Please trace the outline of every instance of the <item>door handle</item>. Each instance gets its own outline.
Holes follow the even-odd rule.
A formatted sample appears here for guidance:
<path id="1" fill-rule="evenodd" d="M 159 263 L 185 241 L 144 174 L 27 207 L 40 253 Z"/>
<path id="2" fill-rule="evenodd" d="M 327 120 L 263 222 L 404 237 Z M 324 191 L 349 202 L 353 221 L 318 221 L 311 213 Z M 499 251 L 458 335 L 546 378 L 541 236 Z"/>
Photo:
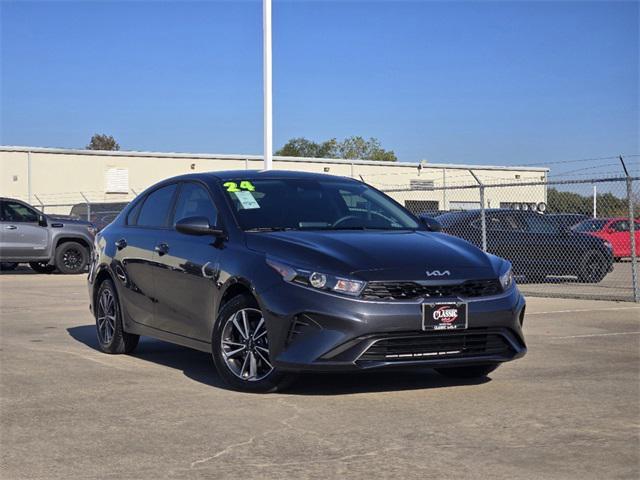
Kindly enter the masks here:
<path id="1" fill-rule="evenodd" d="M 156 252 L 161 256 L 169 252 L 169 245 L 165 243 L 158 243 L 154 248 L 155 252 Z"/>
<path id="2" fill-rule="evenodd" d="M 14 225 L 9 225 L 5 227 L 5 229 L 10 230 L 15 230 L 18 228 Z"/>
<path id="3" fill-rule="evenodd" d="M 115 240 L 115 245 L 118 250 L 120 250 L 126 247 L 127 245 L 127 243 L 125 239 L 123 238 L 116 241 Z"/>

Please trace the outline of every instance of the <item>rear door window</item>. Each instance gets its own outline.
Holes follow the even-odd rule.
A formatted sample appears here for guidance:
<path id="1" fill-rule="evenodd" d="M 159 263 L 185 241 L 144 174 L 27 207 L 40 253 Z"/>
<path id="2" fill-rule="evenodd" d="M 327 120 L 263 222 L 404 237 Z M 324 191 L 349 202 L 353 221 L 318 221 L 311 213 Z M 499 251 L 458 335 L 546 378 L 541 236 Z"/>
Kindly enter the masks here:
<path id="1" fill-rule="evenodd" d="M 558 234 L 558 228 L 556 225 L 549 221 L 541 215 L 537 214 L 531 215 L 525 215 L 524 220 L 526 227 L 526 231 L 530 233 L 541 234 Z"/>
<path id="2" fill-rule="evenodd" d="M 142 206 L 136 222 L 136 226 L 147 227 L 167 227 L 169 216 L 173 203 L 173 199 L 178 185 L 172 184 L 160 188 L 154 191 L 147 196 Z"/>

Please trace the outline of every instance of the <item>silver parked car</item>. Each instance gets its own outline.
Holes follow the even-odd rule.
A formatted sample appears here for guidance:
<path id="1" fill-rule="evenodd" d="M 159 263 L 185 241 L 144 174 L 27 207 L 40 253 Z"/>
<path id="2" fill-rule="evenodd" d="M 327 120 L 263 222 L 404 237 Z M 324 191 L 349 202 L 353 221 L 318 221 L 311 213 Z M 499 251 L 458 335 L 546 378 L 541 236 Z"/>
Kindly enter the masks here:
<path id="1" fill-rule="evenodd" d="M 62 273 L 71 274 L 84 272 L 89 261 L 96 229 L 90 222 L 46 215 L 24 202 L 8 198 L 0 198 L 0 269 L 7 270 L 14 268 L 20 263 L 27 263 L 36 271 L 42 273 L 52 273 L 56 268 Z"/>

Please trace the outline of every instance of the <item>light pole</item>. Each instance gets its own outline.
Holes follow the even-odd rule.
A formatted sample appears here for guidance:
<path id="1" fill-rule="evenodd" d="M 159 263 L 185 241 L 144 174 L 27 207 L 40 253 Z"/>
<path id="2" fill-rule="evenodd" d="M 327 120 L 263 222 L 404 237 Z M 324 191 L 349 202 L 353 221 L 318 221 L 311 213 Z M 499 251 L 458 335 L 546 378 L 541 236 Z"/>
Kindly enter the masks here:
<path id="1" fill-rule="evenodd" d="M 263 144 L 264 150 L 263 156 L 264 160 L 264 169 L 268 170 L 272 169 L 272 144 L 273 140 L 272 123 L 272 43 L 271 0 L 263 0 L 263 67 L 264 123 L 264 140 Z"/>

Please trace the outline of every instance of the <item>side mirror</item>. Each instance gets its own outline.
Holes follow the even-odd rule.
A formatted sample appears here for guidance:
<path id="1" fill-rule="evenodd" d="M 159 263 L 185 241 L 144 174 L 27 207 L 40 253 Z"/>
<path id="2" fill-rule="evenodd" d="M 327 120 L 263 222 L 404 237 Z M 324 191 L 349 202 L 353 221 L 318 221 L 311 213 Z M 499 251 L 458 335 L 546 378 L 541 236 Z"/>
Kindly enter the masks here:
<path id="1" fill-rule="evenodd" d="M 46 216 L 43 214 L 39 214 L 38 217 L 38 225 L 42 227 L 47 227 L 48 223 L 47 222 Z"/>
<path id="2" fill-rule="evenodd" d="M 420 217 L 423 223 L 429 231 L 435 232 L 439 232 L 442 231 L 442 225 L 435 219 L 431 217 L 427 216 L 423 216 L 421 217 Z"/>
<path id="3" fill-rule="evenodd" d="M 225 236 L 223 230 L 210 225 L 209 220 L 205 217 L 195 216 L 193 217 L 187 217 L 176 222 L 175 227 L 177 231 L 189 235 L 194 235 L 198 236 L 211 235 L 217 237 Z"/>

